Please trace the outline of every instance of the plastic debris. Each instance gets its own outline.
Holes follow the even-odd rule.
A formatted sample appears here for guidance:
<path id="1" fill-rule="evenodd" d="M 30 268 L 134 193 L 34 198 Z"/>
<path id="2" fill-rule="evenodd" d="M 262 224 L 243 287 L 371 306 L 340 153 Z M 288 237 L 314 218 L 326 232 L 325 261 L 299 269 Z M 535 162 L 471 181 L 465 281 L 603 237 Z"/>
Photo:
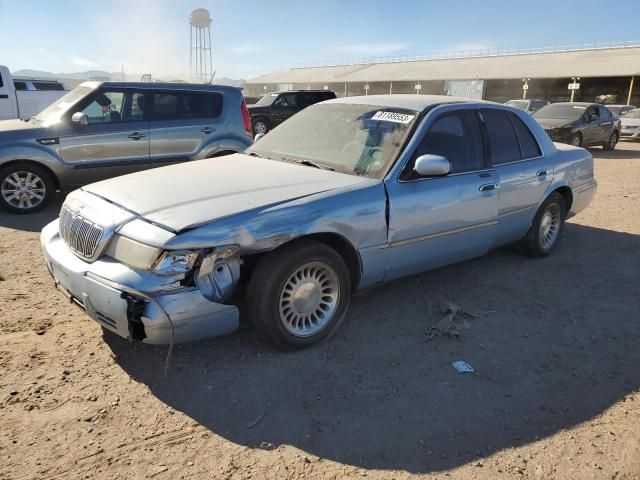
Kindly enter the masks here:
<path id="1" fill-rule="evenodd" d="M 467 362 L 460 360 L 458 361 L 452 362 L 452 366 L 455 368 L 458 373 L 472 373 L 475 371 Z"/>
<path id="2" fill-rule="evenodd" d="M 430 331 L 425 335 L 427 341 L 437 337 L 447 335 L 450 337 L 457 338 L 461 335 L 462 331 L 470 329 L 470 324 L 465 318 L 475 318 L 475 315 L 464 311 L 459 305 L 452 303 L 447 303 L 443 318 L 439 322 L 432 326 Z"/>

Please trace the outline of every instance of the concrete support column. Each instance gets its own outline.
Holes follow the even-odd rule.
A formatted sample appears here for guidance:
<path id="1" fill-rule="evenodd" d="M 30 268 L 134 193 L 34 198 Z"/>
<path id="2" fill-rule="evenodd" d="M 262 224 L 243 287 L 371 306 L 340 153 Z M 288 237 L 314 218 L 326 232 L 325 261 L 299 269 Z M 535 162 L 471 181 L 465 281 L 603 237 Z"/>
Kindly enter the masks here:
<path id="1" fill-rule="evenodd" d="M 389 89 L 389 93 L 391 96 L 393 89 L 393 83 L 391 80 Z"/>
<path id="2" fill-rule="evenodd" d="M 633 76 L 632 75 L 630 82 L 629 90 L 627 100 L 627 105 L 630 105 L 631 101 L 634 84 L 635 77 Z"/>

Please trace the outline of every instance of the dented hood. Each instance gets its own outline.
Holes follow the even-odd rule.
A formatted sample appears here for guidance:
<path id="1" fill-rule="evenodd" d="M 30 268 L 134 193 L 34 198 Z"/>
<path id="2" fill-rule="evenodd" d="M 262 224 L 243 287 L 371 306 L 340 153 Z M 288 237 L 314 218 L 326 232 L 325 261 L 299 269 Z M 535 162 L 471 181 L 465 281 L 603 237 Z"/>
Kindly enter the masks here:
<path id="1" fill-rule="evenodd" d="M 84 190 L 125 208 L 154 223 L 179 231 L 252 209 L 267 207 L 321 192 L 353 185 L 366 181 L 366 178 L 240 154 L 226 156 L 173 165 L 114 178 L 85 186 Z"/>

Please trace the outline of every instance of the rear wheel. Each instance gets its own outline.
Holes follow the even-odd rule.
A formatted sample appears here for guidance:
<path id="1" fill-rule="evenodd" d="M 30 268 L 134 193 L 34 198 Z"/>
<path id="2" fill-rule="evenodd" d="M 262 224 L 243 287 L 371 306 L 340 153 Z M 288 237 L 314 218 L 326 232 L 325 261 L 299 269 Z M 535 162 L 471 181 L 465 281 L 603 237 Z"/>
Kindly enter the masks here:
<path id="1" fill-rule="evenodd" d="M 619 136 L 617 132 L 613 132 L 609 139 L 607 143 L 603 145 L 603 149 L 606 151 L 613 151 L 615 148 L 618 142 L 619 138 Z"/>
<path id="2" fill-rule="evenodd" d="M 532 257 L 545 257 L 552 253 L 556 247 L 561 235 L 563 229 L 566 212 L 566 206 L 563 196 L 554 191 L 545 201 L 541 206 L 535 216 L 531 226 L 525 237 L 522 241 L 525 253 Z"/>
<path id="3" fill-rule="evenodd" d="M 24 162 L 10 165 L 0 169 L 0 204 L 6 209 L 12 212 L 23 214 L 33 213 L 41 210 L 49 203 L 55 192 L 55 186 L 51 175 L 44 169 L 34 164 Z"/>
<path id="4" fill-rule="evenodd" d="M 350 303 L 351 289 L 351 280 L 349 271 L 343 258 L 334 250 L 325 244 L 310 240 L 299 240 L 270 253 L 260 261 L 252 275 L 247 292 L 247 309 L 252 322 L 279 347 L 286 350 L 301 349 L 323 341 L 336 331 L 344 318 Z"/>

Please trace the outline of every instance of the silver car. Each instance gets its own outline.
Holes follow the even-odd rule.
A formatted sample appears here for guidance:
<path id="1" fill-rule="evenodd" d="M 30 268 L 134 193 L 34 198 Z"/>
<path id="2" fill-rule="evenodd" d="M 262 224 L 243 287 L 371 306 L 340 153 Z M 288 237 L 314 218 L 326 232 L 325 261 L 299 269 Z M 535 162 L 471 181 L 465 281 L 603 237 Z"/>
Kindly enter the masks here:
<path id="1" fill-rule="evenodd" d="M 60 290 L 103 327 L 129 339 L 158 344 L 187 341 L 229 333 L 238 326 L 238 295 L 246 295 L 247 317 L 278 346 L 291 350 L 320 342 L 337 330 L 347 311 L 353 291 L 481 255 L 498 246 L 518 242 L 531 257 L 545 257 L 557 246 L 566 218 L 586 208 L 596 191 L 591 154 L 582 148 L 552 143 L 540 126 L 524 111 L 501 105 L 449 97 L 419 95 L 353 97 L 328 101 L 305 109 L 257 141 L 245 153 L 162 168 L 92 184 L 68 195 L 59 218 L 44 228 L 41 238 L 46 263 Z"/>
<path id="2" fill-rule="evenodd" d="M 68 191 L 88 183 L 162 165 L 240 152 L 252 143 L 251 122 L 240 88 L 212 85 L 168 83 L 85 82 L 27 121 L 17 120 L 0 121 L 0 206 L 17 213 L 30 213 L 44 208 L 57 190 Z"/>
<path id="3" fill-rule="evenodd" d="M 635 109 L 631 110 L 620 116 L 621 124 L 621 128 L 620 133 L 622 138 L 628 138 L 636 140 L 640 138 L 640 109 Z"/>

